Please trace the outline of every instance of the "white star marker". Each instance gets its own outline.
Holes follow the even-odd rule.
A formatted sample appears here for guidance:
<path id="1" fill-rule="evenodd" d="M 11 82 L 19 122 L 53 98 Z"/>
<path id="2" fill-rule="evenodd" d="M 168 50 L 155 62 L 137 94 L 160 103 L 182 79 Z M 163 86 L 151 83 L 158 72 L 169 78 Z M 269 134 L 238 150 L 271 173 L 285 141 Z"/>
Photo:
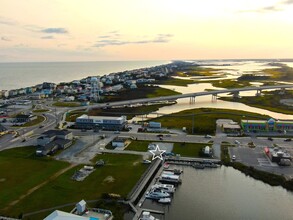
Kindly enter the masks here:
<path id="1" fill-rule="evenodd" d="M 158 159 L 163 160 L 163 153 L 167 152 L 165 151 L 167 150 L 161 150 L 157 144 L 155 150 L 150 150 L 150 154 L 151 152 L 153 156 L 152 160 L 154 160 L 158 158 Z"/>

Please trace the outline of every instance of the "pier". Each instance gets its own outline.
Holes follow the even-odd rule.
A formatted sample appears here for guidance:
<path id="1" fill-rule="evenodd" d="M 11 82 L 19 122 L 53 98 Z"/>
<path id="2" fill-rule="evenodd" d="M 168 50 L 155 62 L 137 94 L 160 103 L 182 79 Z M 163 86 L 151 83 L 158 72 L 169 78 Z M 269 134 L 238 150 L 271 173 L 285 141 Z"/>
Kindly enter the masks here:
<path id="1" fill-rule="evenodd" d="M 206 164 L 210 163 L 217 164 L 221 164 L 221 161 L 219 159 L 203 158 L 199 158 L 181 157 L 177 157 L 179 158 L 173 157 L 164 158 L 166 159 L 164 160 L 170 164 L 181 165 L 185 165 L 189 166 L 195 163 Z"/>

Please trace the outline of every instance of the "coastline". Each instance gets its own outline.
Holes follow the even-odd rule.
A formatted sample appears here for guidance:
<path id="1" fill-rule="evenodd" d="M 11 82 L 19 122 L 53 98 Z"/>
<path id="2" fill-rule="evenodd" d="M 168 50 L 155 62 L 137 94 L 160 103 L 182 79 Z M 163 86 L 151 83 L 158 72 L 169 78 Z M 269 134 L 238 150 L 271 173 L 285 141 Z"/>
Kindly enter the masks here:
<path id="1" fill-rule="evenodd" d="M 119 73 L 119 72 L 130 71 L 154 67 L 169 64 L 173 61 L 95 61 L 93 62 L 39 62 L 7 63 L 0 63 L 0 90 L 7 90 L 18 89 L 32 86 L 46 82 L 57 83 L 66 82 L 70 82 L 74 80 L 77 80 L 91 76 L 100 76 Z"/>

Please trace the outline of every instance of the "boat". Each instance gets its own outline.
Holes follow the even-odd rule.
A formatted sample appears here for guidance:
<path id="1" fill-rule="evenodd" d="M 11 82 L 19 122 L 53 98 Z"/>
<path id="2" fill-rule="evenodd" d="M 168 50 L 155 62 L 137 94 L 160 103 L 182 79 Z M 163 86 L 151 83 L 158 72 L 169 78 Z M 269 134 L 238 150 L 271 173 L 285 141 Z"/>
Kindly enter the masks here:
<path id="1" fill-rule="evenodd" d="M 147 212 L 145 210 L 142 214 L 142 216 L 138 219 L 141 220 L 160 220 L 156 218 L 149 213 L 151 212 Z"/>
<path id="2" fill-rule="evenodd" d="M 164 163 L 163 167 L 164 169 L 168 169 L 170 165 L 168 163 Z"/>
<path id="3" fill-rule="evenodd" d="M 160 203 L 167 204 L 171 203 L 171 198 L 162 198 L 157 201 Z"/>
<path id="4" fill-rule="evenodd" d="M 169 184 L 156 184 L 152 186 L 151 189 L 159 189 L 165 192 L 170 193 L 174 193 L 176 189 L 174 186 L 175 185 Z"/>
<path id="5" fill-rule="evenodd" d="M 180 176 L 177 175 L 173 175 L 169 174 L 171 175 L 162 174 L 159 178 L 159 182 L 166 183 L 178 184 L 182 182 L 181 181 Z"/>
<path id="6" fill-rule="evenodd" d="M 192 167 L 194 167 L 196 169 L 204 169 L 205 167 L 205 165 L 203 164 L 198 163 L 194 163 L 193 165 L 192 163 Z"/>
<path id="7" fill-rule="evenodd" d="M 164 172 L 166 171 L 169 172 L 173 172 L 175 176 L 176 175 L 179 175 L 183 173 L 183 170 L 179 169 L 165 169 Z"/>
<path id="8" fill-rule="evenodd" d="M 152 190 L 148 192 L 147 192 L 145 197 L 149 199 L 160 200 L 158 199 L 170 197 L 170 194 L 161 190 L 157 189 L 153 189 L 155 190 Z"/>

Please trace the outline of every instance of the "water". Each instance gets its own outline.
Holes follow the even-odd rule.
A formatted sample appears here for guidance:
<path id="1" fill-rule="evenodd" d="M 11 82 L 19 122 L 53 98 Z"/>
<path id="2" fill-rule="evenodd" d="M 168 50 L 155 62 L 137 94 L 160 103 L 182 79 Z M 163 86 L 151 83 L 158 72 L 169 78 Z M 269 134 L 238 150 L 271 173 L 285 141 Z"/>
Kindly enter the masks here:
<path id="1" fill-rule="evenodd" d="M 223 167 L 216 169 L 211 169 L 197 170 L 191 167 L 178 167 L 185 170 L 182 176 L 182 185 L 178 186 L 177 190 L 170 205 L 162 205 L 147 199 L 142 206 L 146 208 L 165 211 L 165 218 L 160 217 L 160 219 L 170 220 L 185 219 L 183 220 L 206 219 L 218 219 L 216 220 L 226 219 L 292 219 L 293 213 L 293 193 L 286 190 L 281 187 L 273 187 L 260 181 L 253 179 L 230 167 Z"/>
<path id="2" fill-rule="evenodd" d="M 90 76 L 98 76 L 114 72 L 118 72 L 135 69 L 160 65 L 169 63 L 169 61 L 103 61 L 98 62 L 61 62 L 27 63 L 0 63 L 0 90 L 5 90 L 16 89 L 31 86 L 45 82 L 51 82 L 56 83 L 65 82 L 69 82 Z"/>

